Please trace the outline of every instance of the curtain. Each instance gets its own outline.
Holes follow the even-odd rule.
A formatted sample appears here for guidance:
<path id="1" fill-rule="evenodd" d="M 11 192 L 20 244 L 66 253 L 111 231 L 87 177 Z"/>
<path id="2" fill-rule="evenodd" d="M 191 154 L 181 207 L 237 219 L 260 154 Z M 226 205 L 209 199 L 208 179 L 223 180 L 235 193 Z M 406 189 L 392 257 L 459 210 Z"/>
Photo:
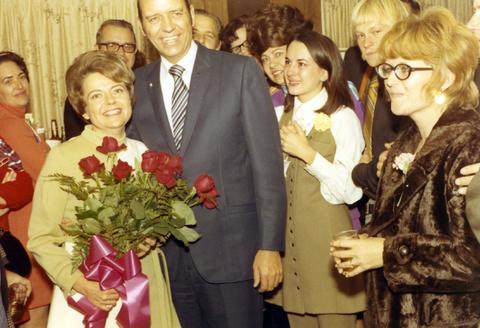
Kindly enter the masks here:
<path id="1" fill-rule="evenodd" d="M 38 126 L 46 127 L 49 134 L 50 120 L 56 119 L 61 127 L 63 123 L 63 108 L 66 95 L 64 78 L 66 70 L 76 56 L 94 48 L 96 31 L 103 21 L 109 19 L 125 19 L 133 24 L 140 51 L 144 51 L 149 59 L 156 58 L 157 54 L 153 47 L 143 38 L 137 17 L 136 0 L 0 0 L 0 51 L 8 50 L 16 52 L 25 58 L 30 73 L 31 95 L 30 109 Z M 307 17 L 322 25 L 322 31 L 333 39 L 340 48 L 346 48 L 354 43 L 350 26 L 350 14 L 357 0 L 271 0 L 272 3 L 298 5 Z M 460 21 L 466 22 L 472 14 L 472 0 L 420 0 L 423 6 L 441 5 L 450 9 Z M 204 7 L 223 18 L 227 17 L 226 0 L 192 0 L 193 5 Z"/>
<path id="2" fill-rule="evenodd" d="M 64 78 L 66 70 L 76 56 L 86 51 L 94 49 L 96 31 L 103 21 L 109 19 L 125 19 L 133 24 L 140 50 L 145 50 L 144 39 L 140 30 L 137 16 L 136 1 L 132 0 L 0 0 L 0 51 L 10 50 L 17 53 L 25 59 L 30 75 L 31 98 L 30 109 L 38 126 L 46 127 L 49 134 L 50 120 L 57 119 L 59 125 L 63 127 L 63 108 L 66 95 Z M 151 53 L 150 47 L 146 52 Z"/>
<path id="3" fill-rule="evenodd" d="M 356 0 L 321 0 L 322 8 L 322 30 L 324 34 L 332 38 L 337 44 L 339 48 L 344 50 L 354 44 L 353 34 L 351 29 L 350 20 L 352 9 L 358 1 Z M 431 6 L 443 6 L 452 11 L 452 12 L 459 21 L 466 23 L 473 13 L 472 4 L 473 0 L 417 0 L 421 5 L 423 10 L 424 9 Z"/>

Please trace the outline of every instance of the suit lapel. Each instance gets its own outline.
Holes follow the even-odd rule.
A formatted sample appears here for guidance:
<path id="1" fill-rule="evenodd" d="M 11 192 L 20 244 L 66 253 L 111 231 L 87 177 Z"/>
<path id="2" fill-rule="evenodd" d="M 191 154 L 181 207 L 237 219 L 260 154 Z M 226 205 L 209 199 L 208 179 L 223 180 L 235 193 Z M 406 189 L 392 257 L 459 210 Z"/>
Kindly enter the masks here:
<path id="1" fill-rule="evenodd" d="M 193 135 L 195 125 L 203 105 L 204 96 L 210 84 L 211 74 L 208 74 L 208 70 L 210 66 L 208 54 L 206 49 L 200 45 L 198 45 L 198 49 L 192 74 L 189 91 L 189 96 L 185 121 L 180 152 L 181 156 L 184 154 Z"/>
<path id="2" fill-rule="evenodd" d="M 151 70 L 148 74 L 146 80 L 146 86 L 150 100 L 152 104 L 152 108 L 155 118 L 157 122 L 160 127 L 160 133 L 163 134 L 164 139 L 166 140 L 171 152 L 175 154 L 176 149 L 173 137 L 166 112 L 162 93 L 160 83 L 160 76 L 159 78 L 161 64 L 161 60 L 158 60 L 156 64 L 152 66 Z"/>

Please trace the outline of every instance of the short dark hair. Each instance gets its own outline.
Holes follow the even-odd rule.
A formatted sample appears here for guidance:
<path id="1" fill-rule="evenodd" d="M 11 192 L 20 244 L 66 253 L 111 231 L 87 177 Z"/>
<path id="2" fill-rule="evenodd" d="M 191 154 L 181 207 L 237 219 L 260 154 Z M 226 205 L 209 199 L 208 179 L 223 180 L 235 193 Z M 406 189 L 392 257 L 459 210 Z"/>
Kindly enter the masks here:
<path id="1" fill-rule="evenodd" d="M 218 37 L 219 35 L 219 38 L 223 28 L 223 25 L 219 17 L 203 9 L 199 9 L 195 8 L 195 15 L 203 15 L 213 19 L 217 27 L 218 33 Z"/>
<path id="2" fill-rule="evenodd" d="M 4 51 L 0 52 L 0 64 L 4 63 L 5 62 L 14 62 L 21 70 L 26 76 L 26 77 L 29 82 L 29 75 L 27 67 L 23 58 L 17 54 L 13 52 L 7 51 Z"/>
<path id="3" fill-rule="evenodd" d="M 292 42 L 297 41 L 304 44 L 316 64 L 320 67 L 328 72 L 328 79 L 324 82 L 324 86 L 328 94 L 328 99 L 324 106 L 317 110 L 329 115 L 334 112 L 342 106 L 353 108 L 353 103 L 351 98 L 341 55 L 335 43 L 328 37 L 316 32 L 308 30 L 298 32 L 293 38 Z M 288 95 L 286 100 L 285 111 L 290 111 L 293 107 L 293 103 L 294 96 Z"/>
<path id="4" fill-rule="evenodd" d="M 244 26 L 246 28 L 250 20 L 250 17 L 246 15 L 241 15 L 229 21 L 229 22 L 224 28 L 220 36 L 221 42 L 222 42 L 221 46 L 221 50 L 231 52 L 231 43 L 235 41 L 238 38 L 235 34 L 236 31 Z"/>
<path id="5" fill-rule="evenodd" d="M 313 30 L 313 22 L 307 21 L 301 11 L 297 8 L 287 5 L 277 6 L 279 5 L 268 5 L 256 12 L 253 17 L 251 22 L 248 26 L 247 36 L 250 52 L 259 59 L 264 52 L 270 48 L 287 45 L 298 30 Z"/>
<path id="6" fill-rule="evenodd" d="M 125 20 L 119 19 L 110 19 L 103 22 L 97 31 L 96 36 L 96 43 L 98 44 L 102 42 L 103 41 L 101 38 L 103 29 L 110 26 L 114 26 L 124 28 L 129 30 L 132 34 L 133 35 L 135 44 L 136 44 L 136 38 L 133 27 L 131 23 Z"/>
<path id="7" fill-rule="evenodd" d="M 137 8 L 138 16 L 141 21 L 142 17 L 142 16 L 140 4 L 140 0 L 137 0 Z M 191 4 L 190 1 L 191 0 L 184 0 L 185 6 L 186 4 L 187 9 L 189 9 Z"/>

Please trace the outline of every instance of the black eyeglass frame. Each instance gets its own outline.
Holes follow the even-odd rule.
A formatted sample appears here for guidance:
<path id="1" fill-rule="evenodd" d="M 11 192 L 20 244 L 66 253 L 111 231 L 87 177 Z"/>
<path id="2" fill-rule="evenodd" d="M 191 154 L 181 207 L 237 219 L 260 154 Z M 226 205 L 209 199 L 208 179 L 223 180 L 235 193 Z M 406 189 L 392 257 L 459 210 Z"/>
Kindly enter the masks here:
<path id="1" fill-rule="evenodd" d="M 118 52 L 120 48 L 126 53 L 135 53 L 137 50 L 137 45 L 133 43 L 129 43 L 121 44 L 114 42 L 108 42 L 106 43 L 98 43 L 96 44 L 100 47 L 98 48 L 104 47 L 106 51 Z M 128 49 L 128 47 L 132 47 L 134 49 Z"/>
<path id="2" fill-rule="evenodd" d="M 387 63 L 383 63 L 383 64 L 378 65 L 375 69 L 379 77 L 380 77 L 385 80 L 386 79 L 390 76 L 392 72 L 394 73 L 398 80 L 402 81 L 407 80 L 410 76 L 412 72 L 417 71 L 428 71 L 433 70 L 433 67 L 412 67 L 407 64 L 403 63 L 400 63 L 395 66 L 393 66 Z M 397 70 L 397 68 L 402 67 L 403 67 L 408 69 L 408 73 L 406 77 L 403 78 L 398 75 Z M 385 67 L 385 66 L 389 67 L 390 71 L 388 75 L 382 75 L 382 72 L 381 67 Z"/>
<path id="3" fill-rule="evenodd" d="M 231 47 L 230 51 L 233 53 L 237 53 L 235 54 L 241 53 L 243 47 L 248 49 L 248 42 L 246 39 L 245 41 L 238 45 L 234 47 Z"/>

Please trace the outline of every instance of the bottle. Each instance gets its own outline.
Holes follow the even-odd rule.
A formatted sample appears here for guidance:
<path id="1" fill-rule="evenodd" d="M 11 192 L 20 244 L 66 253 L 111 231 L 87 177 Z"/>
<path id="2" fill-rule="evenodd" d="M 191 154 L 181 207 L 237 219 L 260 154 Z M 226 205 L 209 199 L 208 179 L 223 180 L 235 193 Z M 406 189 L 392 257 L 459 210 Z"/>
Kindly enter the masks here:
<path id="1" fill-rule="evenodd" d="M 52 119 L 51 122 L 51 139 L 54 140 L 61 140 L 60 135 L 59 137 L 59 132 L 57 123 L 56 119 Z"/>
<path id="2" fill-rule="evenodd" d="M 36 132 L 40 140 L 45 141 L 46 139 L 45 128 L 41 127 L 37 127 L 39 128 L 36 128 Z"/>

